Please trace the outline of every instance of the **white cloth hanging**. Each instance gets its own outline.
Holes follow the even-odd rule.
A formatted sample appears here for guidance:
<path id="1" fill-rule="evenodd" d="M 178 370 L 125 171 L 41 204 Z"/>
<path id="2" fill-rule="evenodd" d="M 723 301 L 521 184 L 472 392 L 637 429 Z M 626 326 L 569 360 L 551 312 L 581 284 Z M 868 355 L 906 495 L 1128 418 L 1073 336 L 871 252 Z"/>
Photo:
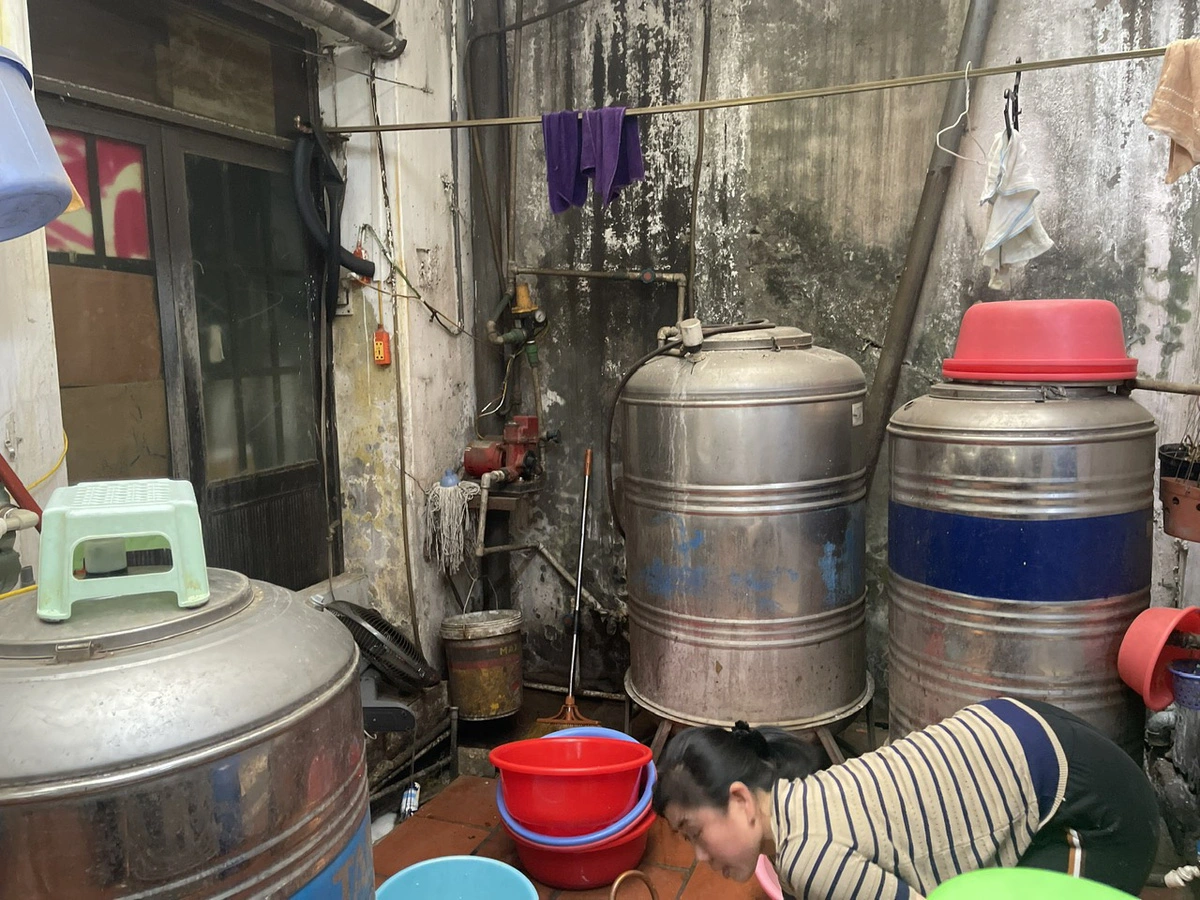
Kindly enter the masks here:
<path id="1" fill-rule="evenodd" d="M 1012 130 L 1011 135 L 1001 130 L 994 140 L 988 155 L 987 171 L 980 203 L 991 204 L 987 232 L 981 250 L 982 261 L 993 270 L 988 287 L 1001 290 L 1009 288 L 1014 269 L 1050 249 L 1054 244 L 1040 223 L 1034 202 L 1039 193 L 1025 154 L 1023 138 L 1018 130 Z"/>

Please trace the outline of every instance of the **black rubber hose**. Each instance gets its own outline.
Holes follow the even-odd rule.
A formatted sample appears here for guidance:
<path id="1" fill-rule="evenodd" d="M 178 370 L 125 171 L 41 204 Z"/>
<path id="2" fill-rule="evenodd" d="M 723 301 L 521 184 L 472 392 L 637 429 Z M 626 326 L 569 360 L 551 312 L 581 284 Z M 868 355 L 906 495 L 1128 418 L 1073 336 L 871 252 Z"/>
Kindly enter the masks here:
<path id="1" fill-rule="evenodd" d="M 682 344 L 682 340 L 676 339 L 667 342 L 636 361 L 619 382 L 606 421 L 604 440 L 605 454 L 606 485 L 610 510 L 614 524 L 621 537 L 625 539 L 625 532 L 619 517 L 614 488 L 612 459 L 612 436 L 616 411 L 622 392 L 633 375 L 643 366 L 656 357 L 680 348 Z M 756 320 L 751 322 L 706 327 L 701 330 L 705 338 L 721 334 L 774 328 L 775 324 L 767 320 Z"/>
<path id="2" fill-rule="evenodd" d="M 328 248 L 330 235 L 317 210 L 310 183 L 310 178 L 315 142 L 310 135 L 302 135 L 296 140 L 293 156 L 293 187 L 301 220 L 315 241 L 323 248 Z M 377 270 L 372 261 L 355 256 L 351 251 L 339 246 L 337 259 L 341 266 L 365 278 L 373 278 Z M 328 181 L 322 177 L 322 182 L 328 185 Z M 340 218 L 340 203 L 338 212 Z"/>
<path id="3" fill-rule="evenodd" d="M 341 217 L 343 208 L 345 189 L 344 184 L 336 181 L 325 182 L 325 192 L 329 217 L 329 229 L 326 246 L 326 261 L 325 265 L 326 275 L 324 296 L 327 315 L 332 319 L 335 314 L 340 286 L 339 249 L 343 254 L 345 250 L 340 246 L 341 238 Z"/>

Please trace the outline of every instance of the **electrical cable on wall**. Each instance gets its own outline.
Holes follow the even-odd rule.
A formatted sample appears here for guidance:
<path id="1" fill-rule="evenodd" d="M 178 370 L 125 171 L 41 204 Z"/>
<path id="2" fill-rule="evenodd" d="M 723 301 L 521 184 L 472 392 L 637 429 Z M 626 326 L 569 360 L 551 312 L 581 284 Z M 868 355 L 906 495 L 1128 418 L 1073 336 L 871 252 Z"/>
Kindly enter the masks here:
<path id="1" fill-rule="evenodd" d="M 64 462 L 68 451 L 69 445 L 68 438 L 65 430 L 63 433 L 63 448 L 52 468 L 40 477 L 27 485 L 26 489 L 31 491 L 47 481 L 60 469 Z"/>
<path id="2" fill-rule="evenodd" d="M 412 569 L 413 561 L 409 531 L 407 445 L 404 406 L 405 391 L 404 376 L 405 365 L 402 359 L 395 367 L 398 451 L 397 457 L 400 474 L 400 505 L 403 557 L 410 618 L 415 645 L 421 646 L 420 627 Z M 382 133 L 376 133 L 381 190 L 384 202 L 386 246 L 383 248 L 390 262 L 397 255 L 394 225 L 394 216 L 387 178 L 387 165 Z M 376 123 L 380 122 L 375 74 L 376 64 L 372 59 L 368 83 L 372 117 Z M 393 264 L 386 283 L 392 294 L 396 295 L 396 276 L 403 268 Z M 393 298 L 393 332 L 399 326 L 399 304 Z"/>
<path id="3" fill-rule="evenodd" d="M 394 298 L 412 299 L 419 302 L 429 311 L 431 320 L 436 322 L 449 334 L 456 337 L 464 333 L 477 340 L 472 332 L 465 328 L 465 323 L 456 323 L 426 300 L 407 277 L 403 269 L 395 263 L 373 226 L 365 222 L 360 228 L 360 243 L 362 234 L 369 235 L 376 242 L 384 259 L 389 264 L 389 272 L 383 281 L 392 283 L 393 289 L 385 293 Z M 393 280 L 398 276 L 412 293 L 408 294 L 395 293 Z"/>

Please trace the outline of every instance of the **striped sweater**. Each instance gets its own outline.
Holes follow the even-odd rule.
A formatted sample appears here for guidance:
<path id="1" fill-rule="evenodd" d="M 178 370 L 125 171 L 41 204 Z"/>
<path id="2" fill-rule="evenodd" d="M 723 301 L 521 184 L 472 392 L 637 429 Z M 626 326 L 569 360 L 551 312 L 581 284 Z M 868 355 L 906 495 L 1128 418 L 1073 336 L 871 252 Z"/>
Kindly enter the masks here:
<path id="1" fill-rule="evenodd" d="M 1017 700 L 997 699 L 970 706 L 944 721 L 875 751 L 804 779 L 778 781 L 773 792 L 773 822 L 776 845 L 775 864 L 782 886 L 800 900 L 902 900 L 921 897 L 952 876 L 984 867 L 1014 865 L 1062 802 L 1068 768 L 1059 740 L 1039 715 Z"/>

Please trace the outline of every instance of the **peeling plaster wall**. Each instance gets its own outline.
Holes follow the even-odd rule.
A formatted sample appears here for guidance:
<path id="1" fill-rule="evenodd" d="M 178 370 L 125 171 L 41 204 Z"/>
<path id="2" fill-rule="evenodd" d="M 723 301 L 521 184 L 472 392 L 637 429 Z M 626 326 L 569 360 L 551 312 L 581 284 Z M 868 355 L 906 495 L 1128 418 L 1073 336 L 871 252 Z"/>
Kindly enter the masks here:
<path id="1" fill-rule="evenodd" d="M 456 171 L 451 132 L 385 133 L 383 142 L 397 261 L 421 296 L 454 323 L 464 308 L 467 332 L 454 337 L 436 323 L 398 277 L 394 296 L 383 296 L 383 323 L 392 336 L 392 366 L 383 369 L 372 362 L 372 341 L 378 320 L 376 290 L 351 288 L 351 316 L 339 316 L 334 323 L 334 367 L 346 566 L 365 572 L 376 607 L 409 630 L 415 608 L 421 647 L 435 665 L 441 658 L 438 628 L 443 617 L 458 610 L 439 572 L 422 558 L 424 489 L 459 464 L 475 406 L 471 325 L 473 298 L 459 275 L 470 271 L 469 221 L 456 203 Z M 456 115 L 457 12 L 454 3 L 443 0 L 403 13 L 402 32 L 410 43 L 400 59 L 376 63 L 378 110 L 381 122 L 444 120 Z M 352 247 L 364 222 L 387 241 L 387 218 L 375 135 L 354 134 L 344 148 L 348 186 L 342 222 L 343 243 Z M 322 113 L 326 123 L 364 124 L 372 122 L 366 55 L 351 47 L 341 47 L 320 71 Z M 388 265 L 372 237 L 363 241 L 387 292 Z M 413 596 L 409 594 L 404 545 L 404 492 L 407 496 L 407 527 Z"/>
<path id="2" fill-rule="evenodd" d="M 58 386 L 58 373 L 44 232 L 40 231 L 0 243 L 0 450 L 26 485 L 50 471 L 63 448 L 63 434 Z M 26 0 L 0 0 L 0 46 L 7 47 L 31 65 Z M 20 533 L 16 545 L 23 565 L 34 566 L 37 575 L 38 536 L 33 532 Z M 55 488 L 67 484 L 66 465 L 34 491 L 34 499 L 44 504 Z"/>
<path id="3" fill-rule="evenodd" d="M 932 86 L 708 113 L 697 232 L 696 304 L 707 323 L 763 316 L 811 330 L 817 342 L 855 358 L 872 379 L 946 90 Z M 983 169 L 971 161 L 956 166 L 896 404 L 926 392 L 951 350 L 962 313 L 972 302 L 1010 297 L 1104 296 L 1121 306 L 1131 350 L 1145 375 L 1200 381 L 1200 345 L 1195 332 L 1197 175 L 1165 187 L 1167 141 L 1141 125 L 1161 64 L 1152 59 L 1025 74 L 1021 125 L 1043 186 L 1040 213 L 1057 246 L 1033 264 L 1008 295 L 990 290 L 977 254 L 987 220 L 978 203 Z M 744 2 L 714 4 L 708 96 L 736 96 L 943 71 L 953 66 L 967 0 Z M 583 447 L 602 449 L 603 417 L 621 373 L 652 345 L 655 329 L 674 320 L 674 294 L 663 287 L 539 278 L 533 290 L 555 325 L 542 342 L 547 427 L 563 429 L 563 446 L 548 453 L 549 479 L 526 536 L 546 542 L 573 569 Z M 598 0 L 524 30 L 518 114 L 606 105 L 640 106 L 694 100 L 700 87 L 702 0 Z M 604 211 L 595 201 L 554 218 L 546 201 L 540 128 L 518 128 L 517 235 L 513 257 L 524 266 L 685 269 L 696 116 L 688 113 L 641 120 L 647 176 Z M 1000 0 L 984 65 L 1154 46 L 1195 33 L 1196 9 L 1188 0 L 1071 0 L 1051 5 L 1035 0 Z M 570 590 L 539 561 L 514 560 L 514 599 L 531 619 L 528 663 L 536 670 L 564 679 L 570 639 L 563 629 Z M 881 594 L 886 564 L 886 471 L 882 467 L 870 494 L 868 622 L 871 666 L 886 693 L 886 610 Z M 623 592 L 623 552 L 610 524 L 604 488 L 597 484 L 583 581 L 604 603 L 615 607 Z M 627 666 L 627 647 L 611 619 L 586 617 L 583 684 L 614 689 Z M 961 152 L 979 160 L 1001 123 L 1002 95 L 1011 78 L 974 82 L 972 132 Z M 1195 602 L 1196 565 L 1186 570 L 1187 590 L 1178 585 L 1187 546 L 1157 534 L 1154 602 Z M 1158 417 L 1163 441 L 1180 439 L 1194 400 L 1140 393 L 1134 396 Z M 495 392 L 499 368 L 482 355 L 477 380 L 481 394 Z M 481 53 L 481 79 L 501 79 L 504 63 L 490 50 Z M 490 258 L 476 234 L 477 278 L 494 285 Z M 493 195 L 502 192 L 503 157 L 493 153 L 488 171 Z M 503 106 L 494 96 L 477 115 L 499 114 Z M 495 287 L 480 293 L 480 310 L 495 303 Z M 545 2 L 526 2 L 525 18 L 545 10 Z"/>

